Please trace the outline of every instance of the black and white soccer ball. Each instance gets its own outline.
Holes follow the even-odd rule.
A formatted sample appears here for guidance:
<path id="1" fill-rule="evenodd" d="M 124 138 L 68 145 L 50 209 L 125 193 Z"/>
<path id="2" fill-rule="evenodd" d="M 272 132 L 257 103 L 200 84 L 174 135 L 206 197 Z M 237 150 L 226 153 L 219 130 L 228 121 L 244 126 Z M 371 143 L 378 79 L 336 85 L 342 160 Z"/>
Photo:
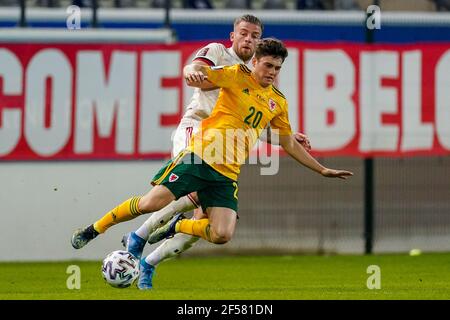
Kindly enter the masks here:
<path id="1" fill-rule="evenodd" d="M 126 288 L 130 286 L 135 282 L 139 275 L 139 260 L 133 255 L 130 252 L 122 250 L 114 251 L 107 255 L 102 264 L 102 273 L 103 277 L 107 283 L 116 288 Z"/>

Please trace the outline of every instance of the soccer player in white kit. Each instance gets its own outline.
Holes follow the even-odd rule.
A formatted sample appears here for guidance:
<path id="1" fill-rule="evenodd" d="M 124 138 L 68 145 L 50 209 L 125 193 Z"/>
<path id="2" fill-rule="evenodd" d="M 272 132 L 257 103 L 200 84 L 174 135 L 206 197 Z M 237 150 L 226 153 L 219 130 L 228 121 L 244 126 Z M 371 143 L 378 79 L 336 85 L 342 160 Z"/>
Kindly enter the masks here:
<path id="1" fill-rule="evenodd" d="M 234 23 L 234 30 L 230 34 L 230 39 L 232 43 L 232 47 L 227 48 L 223 45 L 218 43 L 211 43 L 199 50 L 192 63 L 214 66 L 241 64 L 248 64 L 255 51 L 257 41 L 261 38 L 263 26 L 257 17 L 250 15 L 245 15 L 236 19 Z M 188 146 L 190 139 L 197 131 L 201 121 L 209 116 L 215 104 L 220 90 L 209 83 L 202 84 L 202 88 L 196 88 L 185 113 L 173 137 L 173 145 L 172 156 L 174 157 Z M 206 217 L 201 208 L 196 193 L 192 193 L 173 202 L 158 212 L 149 217 L 136 231 L 124 236 L 123 243 L 131 253 L 140 259 L 146 242 L 152 242 L 149 238 L 154 230 L 155 224 L 162 225 L 175 214 L 179 212 L 186 212 L 195 209 L 192 219 L 201 219 Z M 150 289 L 152 285 L 151 281 L 155 266 L 162 261 L 176 256 L 190 248 L 199 238 L 194 236 L 178 233 L 172 238 L 166 240 L 145 258 L 145 271 L 152 273 L 145 278 L 151 280 L 144 283 L 138 282 L 139 289 Z M 310 149 L 309 141 L 306 136 L 297 133 L 296 138 L 306 149 Z M 166 217 L 156 222 L 155 217 Z"/>

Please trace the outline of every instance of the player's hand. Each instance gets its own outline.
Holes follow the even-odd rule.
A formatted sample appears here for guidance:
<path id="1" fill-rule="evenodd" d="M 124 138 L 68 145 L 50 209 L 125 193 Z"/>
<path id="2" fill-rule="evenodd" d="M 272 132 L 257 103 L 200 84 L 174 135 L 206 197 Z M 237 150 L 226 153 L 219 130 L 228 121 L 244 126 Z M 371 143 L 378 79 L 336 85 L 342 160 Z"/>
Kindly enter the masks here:
<path id="1" fill-rule="evenodd" d="M 198 86 L 202 84 L 203 82 L 207 80 L 207 76 L 202 73 L 203 72 L 198 71 L 195 71 L 185 74 L 185 79 L 188 86 Z"/>
<path id="2" fill-rule="evenodd" d="M 353 173 L 349 171 L 343 170 L 337 170 L 325 168 L 321 173 L 324 177 L 336 178 L 347 179 L 347 177 L 352 176 L 353 176 Z"/>
<path id="3" fill-rule="evenodd" d="M 310 141 L 307 135 L 306 135 L 302 133 L 298 132 L 294 134 L 294 137 L 308 152 L 311 151 L 311 146 Z"/>

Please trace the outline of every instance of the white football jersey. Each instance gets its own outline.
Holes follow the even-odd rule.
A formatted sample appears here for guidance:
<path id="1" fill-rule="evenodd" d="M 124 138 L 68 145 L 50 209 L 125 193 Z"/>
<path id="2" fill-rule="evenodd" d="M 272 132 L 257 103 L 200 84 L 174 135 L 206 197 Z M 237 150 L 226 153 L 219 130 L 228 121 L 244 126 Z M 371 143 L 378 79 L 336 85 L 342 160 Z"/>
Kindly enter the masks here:
<path id="1" fill-rule="evenodd" d="M 201 60 L 212 66 L 218 66 L 240 64 L 246 64 L 235 52 L 232 47 L 228 48 L 221 44 L 217 43 L 211 43 L 200 49 L 193 60 Z M 214 107 L 218 97 L 220 89 L 205 91 L 195 87 L 194 93 L 183 117 L 184 120 L 190 119 L 201 120 L 207 118 L 211 113 Z M 251 70 L 253 68 L 250 63 L 248 65 Z"/>

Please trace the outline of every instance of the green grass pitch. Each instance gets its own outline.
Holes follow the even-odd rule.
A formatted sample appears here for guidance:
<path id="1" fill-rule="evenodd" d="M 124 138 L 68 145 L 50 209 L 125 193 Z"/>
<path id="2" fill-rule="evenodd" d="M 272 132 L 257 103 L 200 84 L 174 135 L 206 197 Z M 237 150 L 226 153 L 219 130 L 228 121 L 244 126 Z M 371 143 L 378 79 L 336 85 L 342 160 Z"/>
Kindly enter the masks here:
<path id="1" fill-rule="evenodd" d="M 399 300 L 420 299 L 450 299 L 450 254 L 440 253 L 438 254 L 423 254 L 419 256 L 395 255 L 354 256 L 348 255 L 316 256 L 251 256 L 179 258 L 162 263 L 156 270 L 154 281 L 154 289 L 149 291 L 140 291 L 135 286 L 124 289 L 114 289 L 103 281 L 100 271 L 101 261 L 89 262 L 73 261 L 49 263 L 0 263 L 0 300 L 40 299 L 53 300 L 125 299 L 178 300 L 204 299 L 213 300 L 246 300 L 326 300 L 330 299 L 377 300 L 395 299 Z M 69 265 L 79 265 L 81 272 L 80 289 L 68 289 L 66 283 L 71 274 L 66 273 Z M 370 265 L 379 265 L 381 289 L 367 289 L 367 280 L 373 274 L 366 271 Z"/>

